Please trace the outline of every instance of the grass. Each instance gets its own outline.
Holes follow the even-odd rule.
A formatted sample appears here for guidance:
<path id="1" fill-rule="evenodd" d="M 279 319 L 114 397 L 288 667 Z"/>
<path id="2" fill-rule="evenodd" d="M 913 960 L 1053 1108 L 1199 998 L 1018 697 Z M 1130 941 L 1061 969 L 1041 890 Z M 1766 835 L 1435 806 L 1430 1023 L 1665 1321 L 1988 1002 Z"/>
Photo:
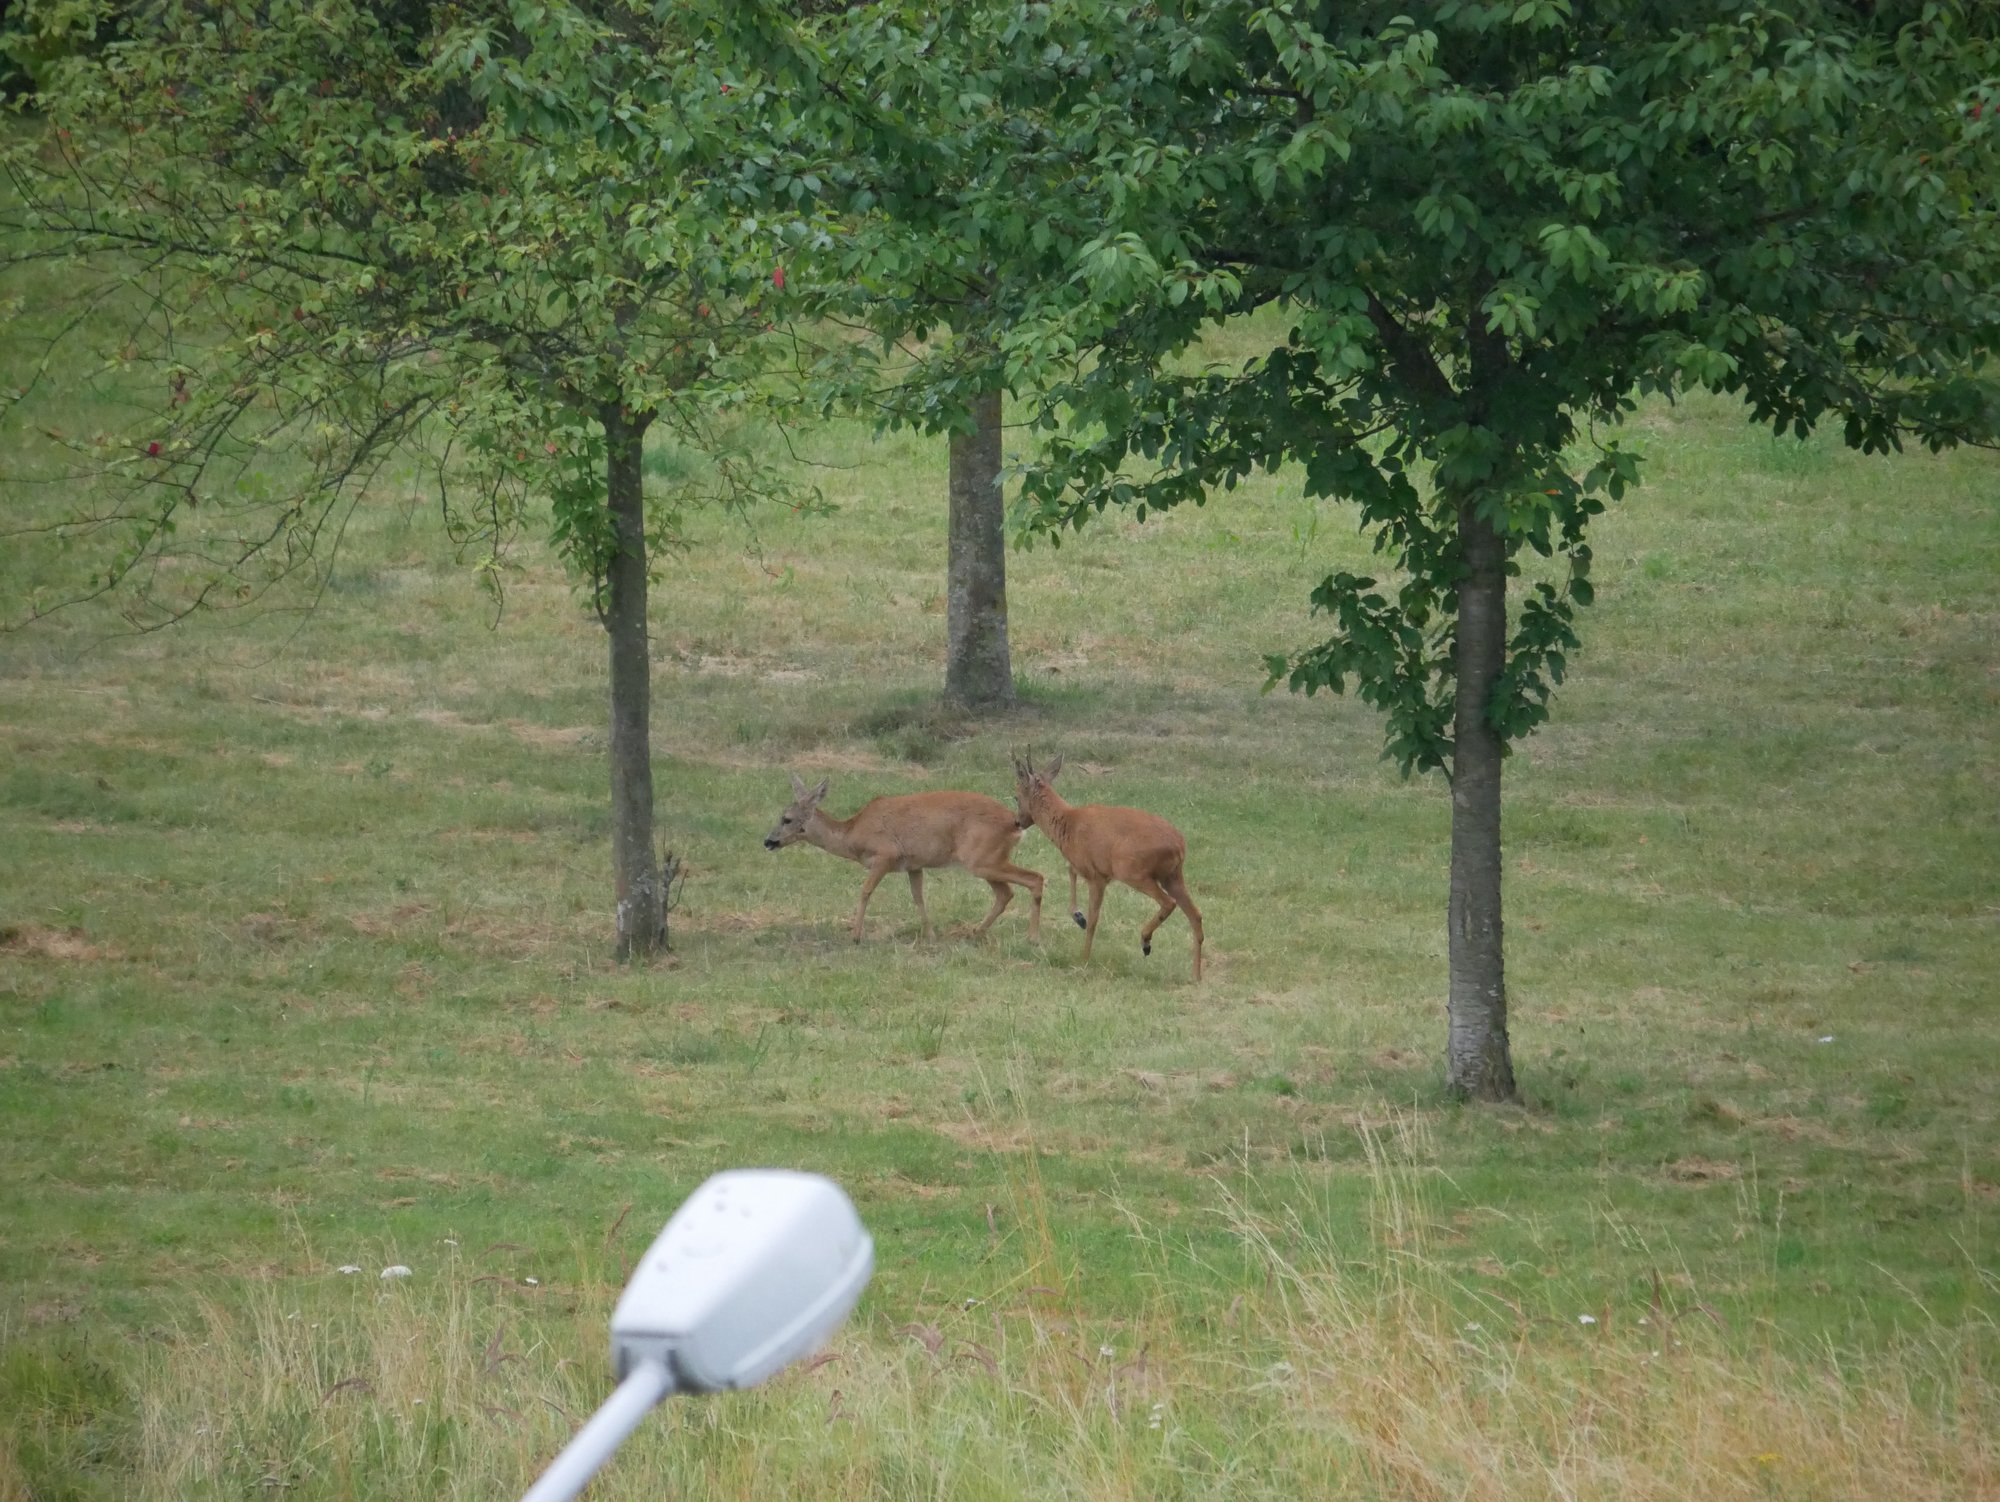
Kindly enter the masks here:
<path id="1" fill-rule="evenodd" d="M 636 972 L 611 965 L 601 639 L 556 563 L 528 545 L 498 613 L 453 562 L 417 493 L 357 513 L 342 570 L 319 607 L 133 637 L 86 611 L 0 645 L 0 1497 L 491 1496 L 519 1488 L 606 1387 L 602 1331 L 624 1268 L 682 1196 L 717 1167 L 767 1161 L 828 1171 L 850 1189 L 878 1240 L 879 1275 L 834 1360 L 753 1397 L 683 1406 L 635 1440 L 605 1495 L 1164 1496 L 1968 1496 L 1995 1491 L 1995 873 L 1997 468 L 1986 454 L 1866 461 L 1823 441 L 1774 443 L 1721 403 L 1643 410 L 1648 485 L 1602 520 L 1586 645 L 1551 726 L 1508 766 L 1509 962 L 1522 1107 L 1464 1111 L 1440 1097 L 1446 797 L 1379 762 L 1379 724 L 1358 704 L 1259 695 L 1259 654 L 1311 639 L 1301 604 L 1321 573 L 1370 561 L 1341 508 L 1304 503 L 1287 476 L 1140 527 L 1123 520 L 1010 560 L 1019 713 L 988 723 L 942 710 L 943 447 L 841 427 L 809 444 L 834 513 L 707 522 L 656 591 L 656 763 L 664 833 L 691 868 L 670 960 Z M 860 947 L 844 935 L 861 871 L 809 849 L 761 850 L 794 771 L 831 776 L 837 813 L 881 791 L 1008 788 L 1011 749 L 1064 750 L 1070 798 L 1144 804 L 1180 824 L 1209 933 L 1207 983 L 1191 987 L 1182 925 L 1137 954 L 1144 899 L 1114 891 L 1091 967 L 1057 907 L 1037 948 L 1018 903 L 987 944 L 919 941 L 907 896 L 885 884 Z M 926 893 L 941 929 L 977 920 L 985 887 L 948 873 Z M 24 598 L 34 564 L 0 558 L 0 596 Z M 1060 861 L 1032 835 L 1020 858 L 1059 877 Z"/>
<path id="2" fill-rule="evenodd" d="M 1134 1235 L 1134 1255 L 1157 1281 L 1151 1297 L 1121 1319 L 1093 1317 L 1070 1288 L 1021 1283 L 968 1307 L 936 1310 L 890 1334 L 853 1336 L 755 1396 L 681 1402 L 637 1434 L 593 1496 L 1290 1497 L 1333 1493 L 1358 1496 L 1963 1498 L 1996 1479 L 1990 1377 L 1975 1331 L 1932 1331 L 1853 1356 L 1726 1337 L 1698 1310 L 1676 1319 L 1664 1300 L 1632 1315 L 1532 1321 L 1507 1302 L 1454 1283 L 1425 1246 L 1431 1175 L 1410 1165 L 1429 1154 L 1417 1115 L 1364 1137 L 1374 1161 L 1371 1209 L 1358 1246 L 1302 1209 L 1274 1222 L 1223 1196 L 1227 1258 L 1200 1271 L 1236 1290 L 1229 1302 L 1190 1312 L 1168 1287 L 1187 1270 L 1185 1252 L 1153 1234 Z M 602 1391 L 600 1335 L 614 1286 L 599 1247 L 580 1248 L 567 1295 L 472 1271 L 476 1260 L 448 1251 L 426 1285 L 334 1281 L 199 1300 L 185 1327 L 128 1360 L 142 1393 L 139 1417 L 112 1436 L 136 1499 L 250 1495 L 473 1498 L 512 1494 Z M 85 1401 L 116 1402 L 111 1375 L 75 1362 L 60 1369 Z M 1027 1164 L 1016 1187 L 1042 1208 Z"/>

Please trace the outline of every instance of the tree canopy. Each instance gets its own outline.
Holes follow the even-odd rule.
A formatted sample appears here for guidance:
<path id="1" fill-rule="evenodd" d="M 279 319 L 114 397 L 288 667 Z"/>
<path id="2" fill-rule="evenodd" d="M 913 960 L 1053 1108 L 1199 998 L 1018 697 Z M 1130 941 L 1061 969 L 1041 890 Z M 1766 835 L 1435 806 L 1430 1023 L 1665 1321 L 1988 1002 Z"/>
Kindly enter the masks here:
<path id="1" fill-rule="evenodd" d="M 669 423 L 687 446 L 717 457 L 716 488 L 753 494 L 772 480 L 716 423 L 757 398 L 763 335 L 784 305 L 782 267 L 805 219 L 732 212 L 736 111 L 768 116 L 780 85 L 755 76 L 747 36 L 704 32 L 699 11 L 679 6 L 662 22 L 645 6 L 174 3 L 127 23 L 144 34 L 58 69 L 42 99 L 47 128 L 7 155 L 16 191 L 10 265 L 45 259 L 128 317 L 113 358 L 157 368 L 159 403 L 123 433 L 92 435 L 119 510 L 76 518 L 100 536 L 113 518 L 127 544 L 98 581 L 114 585 L 195 529 L 187 507 L 257 514 L 250 542 L 278 541 L 353 501 L 373 464 L 411 439 L 442 455 L 448 517 L 467 538 L 503 539 L 530 496 L 551 498 L 556 541 L 590 575 L 600 574 L 609 535 L 602 498 L 605 409 Z M 306 460 L 313 472 L 301 483 L 241 485 L 244 475 Z M 225 589 L 269 556 L 211 553 Z M 685 495 L 670 495 L 654 516 L 662 534 Z M 198 598 L 183 584 L 167 615 Z"/>
<path id="2" fill-rule="evenodd" d="M 1821 0 L 1750 9 L 1709 0 L 1568 1 L 1130 6 L 1078 0 L 1062 5 L 960 8 L 942 22 L 995 102 L 986 214 L 1035 222 L 1044 206 L 1075 248 L 1052 259 L 1047 235 L 1024 236 L 1011 356 L 1046 377 L 1047 455 L 1027 476 L 1023 527 L 1056 537 L 1114 505 L 1145 514 L 1206 499 L 1256 472 L 1297 464 L 1308 495 L 1349 499 L 1386 563 L 1379 577 L 1336 572 L 1312 592 L 1333 633 L 1267 664 L 1273 684 L 1354 691 L 1387 715 L 1387 752 L 1404 770 L 1443 769 L 1454 782 L 1451 1084 L 1464 1094 L 1511 1096 L 1500 929 L 1500 757 L 1547 716 L 1592 595 L 1588 522 L 1640 474 L 1616 430 L 1639 395 L 1700 387 L 1743 396 L 1751 419 L 1800 435 L 1827 421 L 1863 450 L 1993 441 L 2000 421 L 1991 356 L 2000 343 L 1999 135 L 2000 13 L 1956 3 L 1858 5 Z M 1280 311 L 1283 341 L 1237 370 L 1174 365 L 1210 325 L 1268 306 Z M 1505 598 L 1528 553 L 1546 556 L 1513 617 Z"/>
<path id="3" fill-rule="evenodd" d="M 58 267 L 76 308 L 119 322 L 107 359 L 130 391 L 150 367 L 155 395 L 122 431 L 61 435 L 88 481 L 8 530 L 86 568 L 85 578 L 56 574 L 29 614 L 115 590 L 144 626 L 331 567 L 343 518 L 383 462 L 414 451 L 428 457 L 453 534 L 490 576 L 506 540 L 543 504 L 552 540 L 582 574 L 611 642 L 613 799 L 621 950 L 650 948 L 663 936 L 647 748 L 646 588 L 650 556 L 694 499 L 764 495 L 781 482 L 742 434 L 747 413 L 773 411 L 769 371 L 785 311 L 787 260 L 814 239 L 814 184 L 771 165 L 797 84 L 785 35 L 755 10 L 610 0 L 548 6 L 487 1 L 164 0 L 131 14 L 117 40 L 54 66 L 38 99 L 44 126 L 5 154 L 15 193 L 3 272 Z M 656 423 L 702 461 L 678 487 L 646 504 L 640 446 Z"/>

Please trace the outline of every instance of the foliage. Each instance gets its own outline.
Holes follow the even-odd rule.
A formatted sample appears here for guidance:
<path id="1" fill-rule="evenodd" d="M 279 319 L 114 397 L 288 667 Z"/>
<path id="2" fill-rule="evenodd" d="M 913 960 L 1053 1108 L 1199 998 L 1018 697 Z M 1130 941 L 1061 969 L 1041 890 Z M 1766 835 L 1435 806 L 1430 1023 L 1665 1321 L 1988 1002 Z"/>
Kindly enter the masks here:
<path id="1" fill-rule="evenodd" d="M 56 435 L 99 481 L 43 540 L 86 550 L 85 591 L 127 590 L 148 625 L 329 565 L 346 514 L 390 455 L 417 444 L 445 490 L 445 513 L 459 543 L 490 579 L 533 497 L 547 497 L 556 543 L 600 588 L 612 535 L 604 500 L 604 418 L 666 423 L 679 445 L 708 456 L 706 491 L 735 498 L 770 489 L 770 467 L 733 432 L 760 406 L 789 250 L 808 234 L 804 213 L 762 217 L 745 210 L 744 120 L 781 133 L 788 74 L 734 7 L 660 7 L 620 1 L 553 6 L 408 0 L 392 5 L 173 0 L 148 10 L 135 37 L 61 66 L 41 99 L 47 127 L 6 154 L 18 203 L 7 216 L 9 272 L 55 267 L 107 339 L 108 374 L 144 396 L 131 421 L 114 429 Z M 656 541 L 671 541 L 701 483 L 679 486 L 650 516 Z M 60 607 L 78 592 L 51 581 L 31 611 Z"/>
<path id="2" fill-rule="evenodd" d="M 1012 353 L 1019 313 L 1062 284 L 1097 220 L 1094 208 L 1066 201 L 1051 178 L 1048 152 L 1066 149 L 1051 137 L 1042 118 L 1007 91 L 1023 85 L 1004 31 L 996 51 L 989 31 L 1010 8 L 982 7 L 975 25 L 955 7 L 874 5 L 831 9 L 805 27 L 797 43 L 815 58 L 812 75 L 825 84 L 814 108 L 814 138 L 823 143 L 814 180 L 844 215 L 841 235 L 823 259 L 817 312 L 836 323 L 864 327 L 904 363 L 887 382 L 865 342 L 840 346 L 822 368 L 827 406 L 846 405 L 873 412 L 886 430 L 908 425 L 925 432 L 964 431 L 973 398 L 998 388 L 1026 395 L 1049 373 Z"/>
<path id="3" fill-rule="evenodd" d="M 1526 599 L 1485 714 L 1504 741 L 1544 721 L 1591 593 L 1587 523 L 1637 478 L 1637 457 L 1608 436 L 1639 393 L 1701 387 L 1745 396 L 1753 419 L 1801 436 L 1829 420 L 1859 449 L 1991 441 L 2000 418 L 1987 358 L 2000 344 L 2000 125 L 2000 14 L 1979 6 L 1806 4 L 1748 11 L 1732 3 L 1571 5 L 1565 0 L 1443 0 L 1440 4 L 966 7 L 950 16 L 999 101 L 988 215 L 1050 204 L 1073 245 L 1068 276 L 1026 298 L 1010 356 L 1018 369 L 1052 373 L 1087 349 L 1097 358 L 1050 388 L 1048 460 L 1028 478 L 1022 525 L 1055 536 L 1114 505 L 1143 518 L 1292 462 L 1303 467 L 1307 496 L 1351 499 L 1392 575 L 1331 574 L 1312 595 L 1337 628 L 1324 644 L 1268 662 L 1272 684 L 1356 691 L 1388 714 L 1388 752 L 1405 770 L 1449 766 L 1461 508 L 1502 532 L 1509 558 L 1527 550 L 1559 561 Z M 1165 362 L 1220 321 L 1269 304 L 1286 311 L 1288 340 L 1239 368 L 1171 369 Z"/>
<path id="4" fill-rule="evenodd" d="M 130 7 L 126 0 L 48 0 L 35 4 L 18 4 L 13 0 L 0 3 L 0 98 L 44 87 L 63 58 L 93 51 L 119 31 Z"/>

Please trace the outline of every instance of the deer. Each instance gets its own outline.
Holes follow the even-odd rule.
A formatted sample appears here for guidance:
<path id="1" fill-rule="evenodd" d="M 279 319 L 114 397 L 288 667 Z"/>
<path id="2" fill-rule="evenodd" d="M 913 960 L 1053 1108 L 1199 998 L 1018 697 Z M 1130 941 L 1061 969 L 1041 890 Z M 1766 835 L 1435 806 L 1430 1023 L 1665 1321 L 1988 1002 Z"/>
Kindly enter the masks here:
<path id="1" fill-rule="evenodd" d="M 793 799 L 763 842 L 773 853 L 801 840 L 867 869 L 851 929 L 854 941 L 862 940 L 868 902 L 878 883 L 892 871 L 906 871 L 925 941 L 933 936 L 924 897 L 924 871 L 959 866 L 987 882 L 993 893 L 992 905 L 973 935 L 982 938 L 1011 903 L 1016 885 L 1027 890 L 1031 901 L 1030 938 L 1039 942 L 1044 878 L 1037 872 L 1011 863 L 1011 854 L 1025 830 L 1000 801 L 977 793 L 942 791 L 874 798 L 846 820 L 831 816 L 819 806 L 830 790 L 827 778 L 810 790 L 796 773 L 792 773 Z"/>
<path id="2" fill-rule="evenodd" d="M 1029 758 L 1014 757 L 1019 827 L 1036 826 L 1057 848 L 1070 867 L 1070 904 L 1074 921 L 1084 930 L 1083 961 L 1089 962 L 1105 889 L 1114 879 L 1156 900 L 1160 909 L 1141 929 L 1141 954 L 1150 956 L 1152 936 L 1177 908 L 1185 913 L 1193 934 L 1193 981 L 1202 979 L 1203 922 L 1184 881 L 1185 839 L 1165 818 L 1134 808 L 1101 804 L 1071 805 L 1052 786 L 1063 765 L 1059 754 L 1038 772 Z M 1077 876 L 1082 875 L 1090 894 L 1088 918 L 1076 906 Z"/>

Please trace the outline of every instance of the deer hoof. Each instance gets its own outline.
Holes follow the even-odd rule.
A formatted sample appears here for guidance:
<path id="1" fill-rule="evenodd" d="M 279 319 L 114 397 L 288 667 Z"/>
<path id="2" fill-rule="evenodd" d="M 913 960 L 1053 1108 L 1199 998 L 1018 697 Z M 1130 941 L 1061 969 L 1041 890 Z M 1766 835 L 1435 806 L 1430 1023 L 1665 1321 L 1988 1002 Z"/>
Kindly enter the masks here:
<path id="1" fill-rule="evenodd" d="M 1085 916 L 1079 911 L 1072 911 L 1072 917 L 1076 924 L 1081 929 L 1087 929 L 1087 922 Z"/>
<path id="2" fill-rule="evenodd" d="M 1151 950 L 1151 943 L 1149 938 L 1142 941 L 1142 956 L 1150 956 Z"/>

